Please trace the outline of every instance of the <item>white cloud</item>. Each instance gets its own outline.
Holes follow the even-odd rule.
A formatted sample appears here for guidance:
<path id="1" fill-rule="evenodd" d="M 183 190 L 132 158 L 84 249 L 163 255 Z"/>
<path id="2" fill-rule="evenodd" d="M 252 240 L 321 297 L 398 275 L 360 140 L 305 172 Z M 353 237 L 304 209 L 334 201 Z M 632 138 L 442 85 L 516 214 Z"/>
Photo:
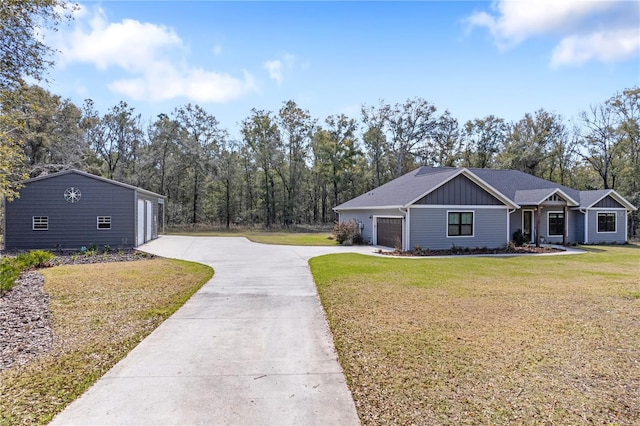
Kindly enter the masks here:
<path id="1" fill-rule="evenodd" d="M 264 63 L 264 68 L 268 70 L 269 76 L 271 79 L 276 81 L 279 87 L 282 83 L 283 79 L 283 63 L 279 60 L 270 60 Z"/>
<path id="2" fill-rule="evenodd" d="M 295 62 L 295 56 L 290 54 L 282 54 L 280 59 L 269 60 L 265 62 L 263 66 L 268 72 L 270 78 L 276 82 L 278 86 L 282 85 L 284 79 L 284 75 L 285 71 L 289 71 L 293 69 Z"/>
<path id="3" fill-rule="evenodd" d="M 183 97 L 196 102 L 226 102 L 258 90 L 255 80 L 246 70 L 241 78 L 226 73 L 202 69 L 189 65 L 186 60 L 187 49 L 181 39 L 174 30 L 165 26 L 125 19 L 117 23 L 109 22 L 103 10 L 97 7 L 91 15 L 84 7 L 76 15 L 75 28 L 69 32 L 61 32 L 55 39 L 57 48 L 63 53 L 58 62 L 62 67 L 75 63 L 90 63 L 100 70 L 118 68 L 128 73 L 130 77 L 111 82 L 107 87 L 114 92 L 128 96 L 136 100 L 157 101 Z M 221 54 L 221 47 L 215 46 L 213 50 L 214 54 Z"/>
<path id="4" fill-rule="evenodd" d="M 624 60 L 637 55 L 640 50 L 640 30 L 636 29 L 625 29 L 616 31 L 605 31 L 593 33 L 586 36 L 579 36 L 577 35 L 564 38 L 554 50 L 551 59 L 551 66 L 555 67 L 565 65 L 580 65 L 591 60 L 597 60 L 603 62 L 612 62 Z"/>
<path id="5" fill-rule="evenodd" d="M 637 44 L 629 43 L 630 33 L 635 32 L 636 41 L 640 37 L 638 26 L 640 7 L 637 2 L 630 2 L 617 0 L 605 1 L 575 0 L 497 0 L 492 5 L 493 14 L 483 11 L 473 13 L 467 20 L 468 29 L 485 28 L 489 31 L 499 49 L 504 50 L 514 47 L 529 38 L 539 36 L 554 36 L 562 39 L 553 52 L 550 63 L 553 66 L 573 64 L 577 65 L 592 60 L 610 62 L 628 59 L 638 52 Z M 611 52 L 612 47 L 616 53 Z"/>

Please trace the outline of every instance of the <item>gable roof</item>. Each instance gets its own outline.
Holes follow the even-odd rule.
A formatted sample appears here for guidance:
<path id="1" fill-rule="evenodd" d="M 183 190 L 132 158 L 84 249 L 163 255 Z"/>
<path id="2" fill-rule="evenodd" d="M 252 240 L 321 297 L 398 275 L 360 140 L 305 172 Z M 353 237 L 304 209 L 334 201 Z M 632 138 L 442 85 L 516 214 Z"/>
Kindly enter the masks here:
<path id="1" fill-rule="evenodd" d="M 379 208 L 406 208 L 420 199 L 459 175 L 465 176 L 509 207 L 515 208 L 519 207 L 516 203 L 497 190 L 491 185 L 473 173 L 470 169 L 462 168 L 441 168 L 421 167 L 368 192 L 337 206 L 334 210 L 364 209 Z"/>
<path id="2" fill-rule="evenodd" d="M 579 206 L 579 202 L 575 200 L 559 188 L 546 188 L 544 189 L 516 190 L 515 195 L 515 201 L 521 205 L 540 205 L 546 200 L 554 195 L 558 195 L 566 201 L 568 206 Z"/>
<path id="3" fill-rule="evenodd" d="M 580 191 L 580 193 L 582 208 L 591 208 L 608 196 L 610 196 L 619 203 L 626 208 L 634 211 L 638 209 L 634 206 L 623 197 L 621 196 L 615 191 L 611 189 L 604 190 Z"/>
<path id="4" fill-rule="evenodd" d="M 421 169 L 416 169 L 389 182 L 335 207 L 336 210 L 345 209 L 360 209 L 381 207 L 386 208 L 398 208 L 403 207 L 412 200 L 416 198 L 422 193 L 429 192 L 446 181 L 453 177 L 456 173 L 456 169 L 443 169 L 438 172 L 430 174 L 426 174 L 420 173 Z"/>
<path id="5" fill-rule="evenodd" d="M 59 177 L 65 175 L 71 174 L 75 174 L 83 176 L 115 185 L 133 190 L 142 193 L 153 196 L 156 196 L 164 199 L 166 196 L 158 194 L 154 192 L 141 188 L 106 178 L 95 175 L 75 169 L 69 169 L 58 172 L 52 173 L 42 176 L 40 176 L 22 181 L 23 184 Z"/>
<path id="6" fill-rule="evenodd" d="M 519 208 L 523 205 L 540 205 L 550 197 L 554 195 L 558 195 L 567 201 L 568 206 L 584 208 L 590 208 L 609 194 L 629 210 L 637 210 L 634 206 L 613 190 L 585 191 L 579 191 L 520 171 L 494 169 L 431 167 L 423 166 L 368 192 L 335 207 L 335 211 L 380 208 L 406 208 L 420 199 L 459 175 L 464 175 L 472 181 L 511 208 Z"/>

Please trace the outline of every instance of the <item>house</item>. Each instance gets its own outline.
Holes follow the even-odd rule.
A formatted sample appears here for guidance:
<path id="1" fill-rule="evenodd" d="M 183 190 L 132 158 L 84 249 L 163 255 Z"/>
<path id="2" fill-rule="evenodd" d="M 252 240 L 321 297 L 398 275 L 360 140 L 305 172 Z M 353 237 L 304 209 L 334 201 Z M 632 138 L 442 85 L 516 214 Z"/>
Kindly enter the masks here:
<path id="1" fill-rule="evenodd" d="M 139 188 L 76 170 L 67 170 L 24 181 L 19 198 L 5 204 L 5 249 L 11 250 L 32 249 L 77 249 L 94 245 L 101 248 L 108 244 L 112 249 L 136 247 L 158 236 L 159 223 L 164 224 L 164 196 Z"/>
<path id="2" fill-rule="evenodd" d="M 364 242 L 409 250 L 418 246 L 431 249 L 448 249 L 455 247 L 482 247 L 495 248 L 504 246 L 517 230 L 521 230 L 527 242 L 535 242 L 538 236 L 543 243 L 625 243 L 627 239 L 627 227 L 628 213 L 638 209 L 613 190 L 579 191 L 515 170 L 421 167 L 334 208 L 341 221 L 354 221 L 359 224 Z"/>

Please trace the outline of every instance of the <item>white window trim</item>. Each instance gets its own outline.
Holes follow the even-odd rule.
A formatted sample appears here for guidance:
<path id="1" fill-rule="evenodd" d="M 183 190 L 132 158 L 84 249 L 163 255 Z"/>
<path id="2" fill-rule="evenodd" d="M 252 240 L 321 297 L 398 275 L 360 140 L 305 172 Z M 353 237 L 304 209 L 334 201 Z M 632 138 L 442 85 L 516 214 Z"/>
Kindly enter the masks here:
<path id="1" fill-rule="evenodd" d="M 550 231 L 550 227 L 549 218 L 550 214 L 560 213 L 563 214 L 564 218 L 565 224 L 564 228 L 566 229 L 568 224 L 567 221 L 567 216 L 564 211 L 560 210 L 553 210 L 547 212 L 547 237 L 551 238 L 554 237 L 563 237 L 565 233 L 559 234 L 551 234 Z"/>
<path id="2" fill-rule="evenodd" d="M 97 216 L 96 223 L 97 229 L 100 230 L 110 230 L 111 228 L 111 216 Z M 100 226 L 101 223 L 107 223 L 109 224 L 109 228 L 101 227 Z M 108 222 L 102 221 L 100 220 L 105 218 L 108 218 Z"/>
<path id="3" fill-rule="evenodd" d="M 447 210 L 445 218 L 446 228 L 446 238 L 460 239 L 461 238 L 473 238 L 475 235 L 476 226 L 475 228 L 475 210 Z M 449 213 L 472 213 L 472 235 L 464 235 L 450 236 L 449 233 L 449 220 L 448 222 Z"/>
<path id="4" fill-rule="evenodd" d="M 597 235 L 598 234 L 613 234 L 617 233 L 617 228 L 618 216 L 616 211 L 597 211 L 596 214 L 596 219 L 595 226 Z M 598 230 L 599 220 L 599 215 L 602 214 L 613 214 L 615 218 L 614 225 L 614 231 L 600 231 Z"/>
<path id="5" fill-rule="evenodd" d="M 48 216 L 32 216 L 32 230 L 35 231 L 44 231 L 48 230 L 49 219 Z M 36 228 L 36 218 L 42 219 L 44 218 L 46 222 L 46 227 L 44 228 Z"/>

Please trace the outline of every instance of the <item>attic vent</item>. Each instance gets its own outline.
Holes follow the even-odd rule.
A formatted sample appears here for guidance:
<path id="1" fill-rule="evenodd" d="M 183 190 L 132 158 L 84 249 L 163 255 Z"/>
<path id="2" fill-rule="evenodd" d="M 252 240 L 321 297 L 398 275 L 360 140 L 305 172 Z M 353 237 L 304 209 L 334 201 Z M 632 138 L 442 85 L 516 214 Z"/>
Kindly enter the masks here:
<path id="1" fill-rule="evenodd" d="M 375 194 L 373 193 L 375 192 L 371 191 L 367 194 L 371 196 Z"/>
<path id="2" fill-rule="evenodd" d="M 548 201 L 564 201 L 561 197 L 556 194 L 554 194 L 548 198 Z"/>

